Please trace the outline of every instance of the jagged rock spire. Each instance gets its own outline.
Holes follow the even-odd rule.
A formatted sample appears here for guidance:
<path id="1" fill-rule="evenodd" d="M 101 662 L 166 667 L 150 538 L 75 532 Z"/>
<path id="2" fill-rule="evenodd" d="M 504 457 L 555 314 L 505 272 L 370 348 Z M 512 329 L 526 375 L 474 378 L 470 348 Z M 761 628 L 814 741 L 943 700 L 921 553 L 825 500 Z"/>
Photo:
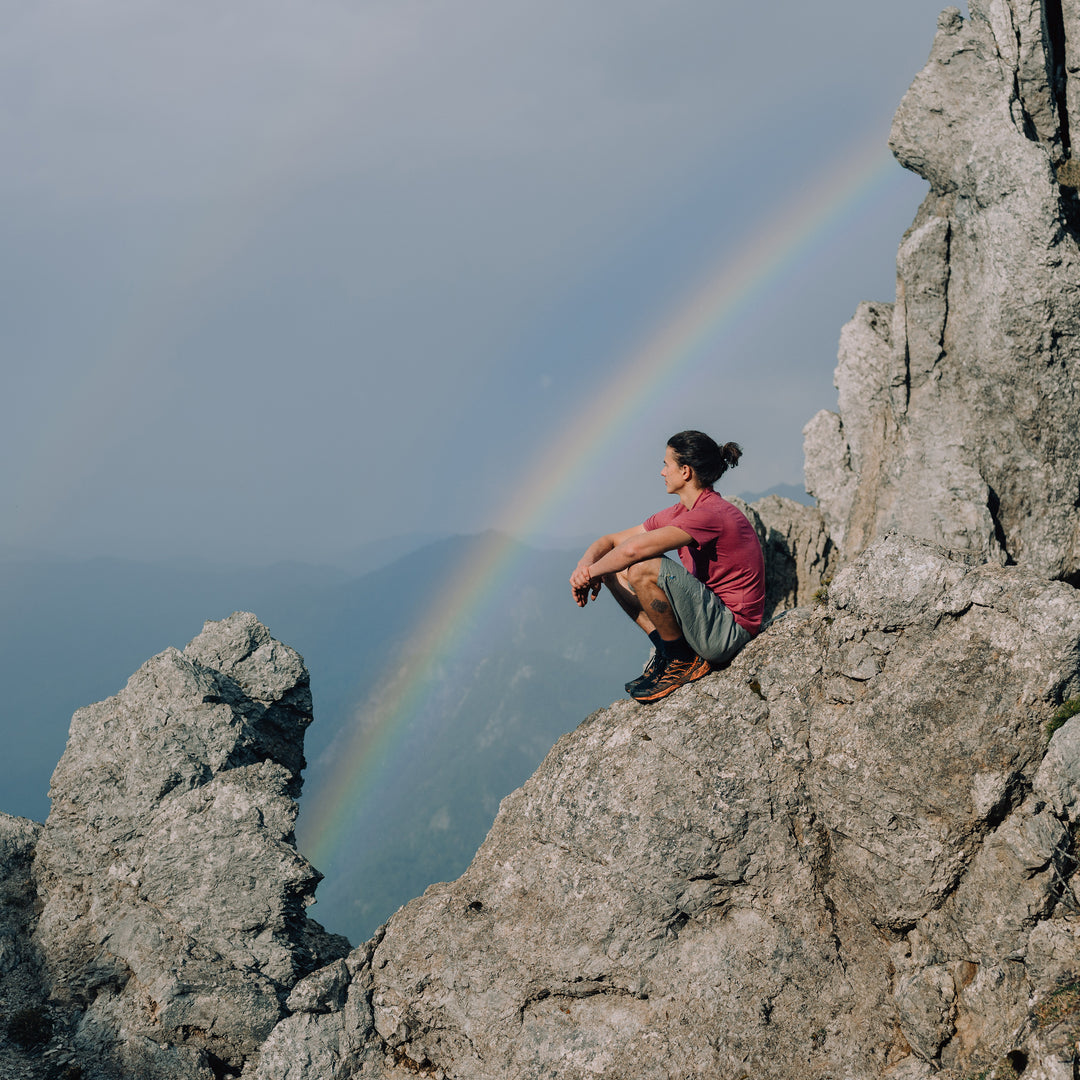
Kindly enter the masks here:
<path id="1" fill-rule="evenodd" d="M 346 940 L 332 937 L 303 915 L 321 875 L 296 851 L 293 834 L 303 763 L 303 732 L 311 721 L 310 677 L 299 654 L 274 639 L 254 615 L 240 613 L 210 624 L 182 652 L 171 648 L 145 662 L 117 696 L 75 712 L 66 750 L 51 779 L 52 809 L 37 844 L 33 873 L 43 907 L 34 936 L 52 997 L 82 1012 L 75 1041 L 82 1060 L 93 1063 L 93 1076 L 199 1080 L 210 1075 L 208 1062 L 239 1070 L 284 1012 L 283 1001 L 298 978 L 348 949 Z"/>
<path id="2" fill-rule="evenodd" d="M 1043 575 L 1080 582 L 1080 212 L 1071 160 L 1068 116 L 1080 116 L 1080 5 L 1074 0 L 984 0 L 972 3 L 969 21 L 954 8 L 942 13 L 928 64 L 914 81 L 896 114 L 889 143 L 901 164 L 927 178 L 931 189 L 899 248 L 895 304 L 862 304 L 842 334 L 835 380 L 839 393 L 839 413 L 819 413 L 805 429 L 806 478 L 835 541 L 848 559 L 884 532 L 902 531 L 986 558 L 1028 566 Z"/>

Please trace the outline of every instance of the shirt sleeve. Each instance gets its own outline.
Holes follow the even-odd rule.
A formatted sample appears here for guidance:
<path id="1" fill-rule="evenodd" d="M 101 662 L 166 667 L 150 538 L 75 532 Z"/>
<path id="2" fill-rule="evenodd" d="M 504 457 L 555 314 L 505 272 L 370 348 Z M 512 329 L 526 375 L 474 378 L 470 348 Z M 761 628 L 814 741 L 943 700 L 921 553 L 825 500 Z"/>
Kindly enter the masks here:
<path id="1" fill-rule="evenodd" d="M 680 504 L 674 504 L 673 506 L 667 507 L 646 519 L 643 526 L 646 531 L 652 531 L 675 523 L 673 519 L 681 508 Z"/>
<path id="2" fill-rule="evenodd" d="M 711 507 L 697 506 L 678 515 L 675 519 L 664 522 L 680 528 L 690 536 L 698 548 L 702 548 L 714 541 L 719 541 L 725 531 L 725 524 L 722 516 Z"/>

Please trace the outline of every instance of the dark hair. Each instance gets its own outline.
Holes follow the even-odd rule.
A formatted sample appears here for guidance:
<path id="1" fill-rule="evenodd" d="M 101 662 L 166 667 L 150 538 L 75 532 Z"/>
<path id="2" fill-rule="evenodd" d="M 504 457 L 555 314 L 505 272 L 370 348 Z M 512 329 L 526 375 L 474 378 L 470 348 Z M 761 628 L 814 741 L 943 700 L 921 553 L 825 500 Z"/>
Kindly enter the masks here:
<path id="1" fill-rule="evenodd" d="M 699 483 L 704 487 L 711 487 L 728 469 L 737 465 L 742 453 L 741 447 L 730 441 L 721 447 L 707 434 L 694 430 L 686 430 L 671 436 L 666 445 L 672 449 L 677 463 L 691 467 Z"/>

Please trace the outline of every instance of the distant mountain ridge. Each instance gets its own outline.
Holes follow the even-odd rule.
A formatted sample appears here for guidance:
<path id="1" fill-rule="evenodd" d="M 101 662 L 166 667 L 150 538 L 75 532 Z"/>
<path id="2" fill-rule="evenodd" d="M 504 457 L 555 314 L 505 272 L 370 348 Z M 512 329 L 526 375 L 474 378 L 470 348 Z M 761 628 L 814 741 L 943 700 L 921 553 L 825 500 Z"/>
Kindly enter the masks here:
<path id="1" fill-rule="evenodd" d="M 48 814 L 48 779 L 65 744 L 71 714 L 88 701 L 105 699 L 119 691 L 146 651 L 186 641 L 209 613 L 223 617 L 236 610 L 258 609 L 275 633 L 293 642 L 314 674 L 314 724 L 307 734 L 308 791 L 324 783 L 338 745 L 384 669 L 421 621 L 426 606 L 473 541 L 470 537 L 442 538 L 378 565 L 372 549 L 372 571 L 354 578 L 337 568 L 290 562 L 252 569 L 103 559 L 75 561 L 56 558 L 0 560 L 0 677 L 6 686 L 9 715 L 15 716 L 0 769 L 5 811 L 41 820 Z M 406 775 L 387 790 L 378 812 L 379 828 L 365 828 L 341 862 L 318 868 L 331 878 L 319 894 L 318 917 L 333 929 L 362 940 L 396 908 L 432 881 L 460 874 L 489 827 L 501 798 L 528 777 L 555 740 L 585 714 L 615 696 L 647 654 L 647 644 L 612 605 L 598 604 L 583 613 L 570 602 L 565 579 L 579 552 L 538 551 L 517 560 L 523 571 L 489 624 L 475 629 L 475 643 L 460 650 L 459 668 L 446 676 L 457 692 L 456 708 L 429 719 L 432 726 Z M 309 845 L 308 820 L 301 809 L 298 831 Z M 377 548 L 392 555 L 393 544 Z"/>
<path id="2" fill-rule="evenodd" d="M 754 503 L 768 496 L 773 495 L 788 499 L 806 506 L 816 506 L 814 498 L 807 493 L 802 485 L 779 483 L 761 492 L 741 493 L 738 497 L 747 503 Z"/>

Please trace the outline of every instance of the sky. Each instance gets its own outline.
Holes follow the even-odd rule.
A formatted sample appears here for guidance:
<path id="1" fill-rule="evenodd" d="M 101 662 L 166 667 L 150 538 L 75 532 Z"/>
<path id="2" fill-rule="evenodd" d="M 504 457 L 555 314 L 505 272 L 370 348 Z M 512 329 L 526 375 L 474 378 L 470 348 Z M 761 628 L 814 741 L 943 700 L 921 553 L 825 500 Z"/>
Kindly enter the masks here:
<path id="1" fill-rule="evenodd" d="M 727 494 L 802 482 L 801 428 L 818 409 L 836 406 L 832 377 L 839 331 L 860 300 L 893 298 L 895 249 L 927 187 L 888 158 L 890 116 L 931 49 L 939 0 L 731 3 L 724 0 L 222 0 L 164 4 L 153 0 L 0 0 L 6 32 L 0 42 L 0 302 L 5 333 L 0 401 L 0 550 L 261 563 L 282 559 L 330 561 L 366 542 L 408 533 L 471 533 L 507 526 L 550 460 L 562 471 L 532 529 L 549 537 L 578 536 L 634 525 L 667 501 L 658 475 L 667 435 L 692 426 L 745 447 Z M 632 376 L 640 390 L 636 406 L 617 398 Z M 670 332 L 695 327 L 692 346 Z"/>

